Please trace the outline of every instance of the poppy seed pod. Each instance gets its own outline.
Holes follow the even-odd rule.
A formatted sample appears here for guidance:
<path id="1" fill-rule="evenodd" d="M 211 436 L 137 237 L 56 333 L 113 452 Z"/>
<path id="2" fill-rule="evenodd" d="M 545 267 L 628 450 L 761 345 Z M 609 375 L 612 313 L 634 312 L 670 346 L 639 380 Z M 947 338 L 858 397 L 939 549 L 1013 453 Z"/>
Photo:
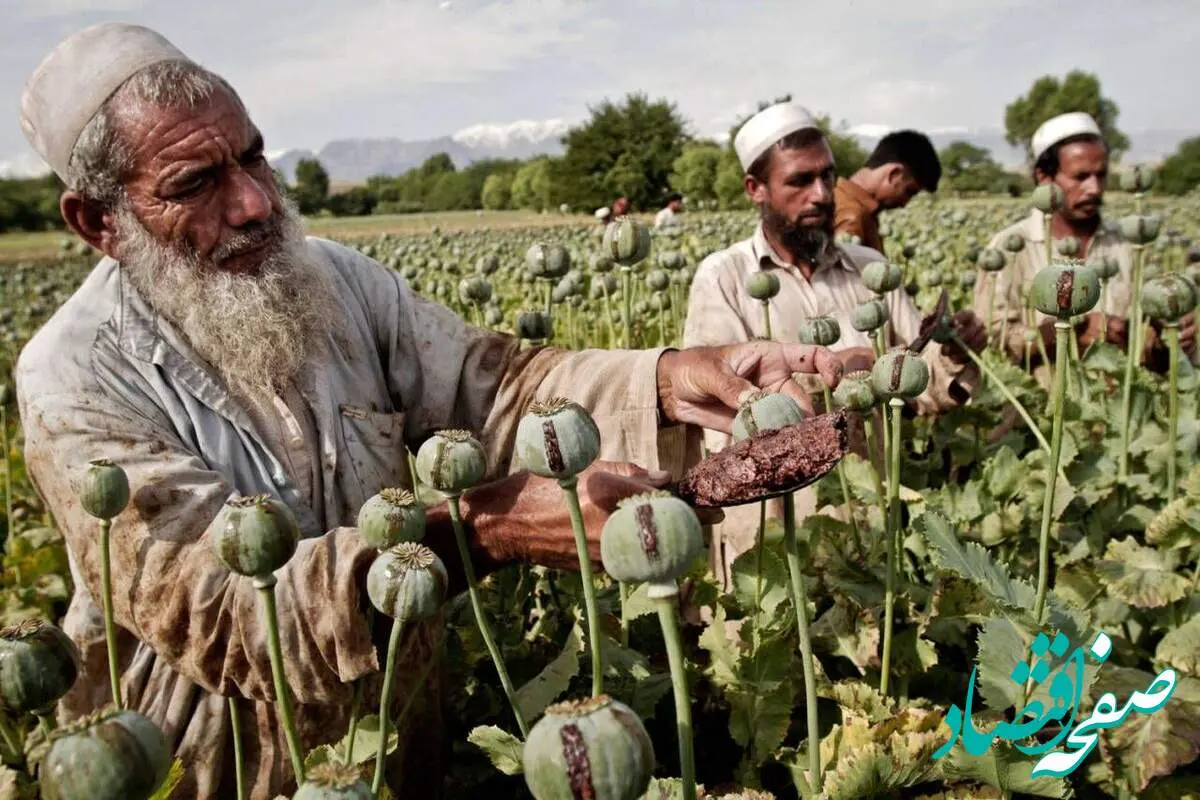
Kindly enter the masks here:
<path id="1" fill-rule="evenodd" d="M 0 706 L 18 713 L 37 712 L 54 704 L 74 686 L 81 665 L 80 655 L 75 645 L 63 631 L 51 624 L 39 619 L 28 619 L 0 631 Z"/>
<path id="2" fill-rule="evenodd" d="M 1108 280 L 1116 276 L 1120 270 L 1120 266 L 1119 262 L 1115 257 L 1103 255 L 1104 256 L 1095 256 L 1087 261 L 1087 266 L 1095 272 L 1098 278 L 1103 281 Z"/>
<path id="3" fill-rule="evenodd" d="M 1153 170 L 1138 164 L 1131 169 L 1120 174 L 1120 184 L 1123 191 L 1134 193 L 1144 193 L 1154 186 L 1155 174 Z"/>
<path id="4" fill-rule="evenodd" d="M 500 325 L 503 321 L 503 313 L 500 308 L 493 306 L 487 308 L 484 318 L 485 325 L 489 327 L 494 327 Z"/>
<path id="5" fill-rule="evenodd" d="M 871 262 L 862 267 L 861 278 L 863 285 L 877 294 L 884 294 L 900 287 L 903 280 L 903 274 L 899 266 L 886 262 Z"/>
<path id="6" fill-rule="evenodd" d="M 476 262 L 475 269 L 478 274 L 485 275 L 489 275 L 497 271 L 500 265 L 500 259 L 494 254 L 490 254 L 479 257 Z"/>
<path id="7" fill-rule="evenodd" d="M 523 749 L 522 761 L 526 784 L 535 800 L 638 800 L 647 792 L 656 761 L 651 740 L 640 718 L 629 707 L 603 694 L 593 698 L 551 705 L 530 731 Z"/>
<path id="8" fill-rule="evenodd" d="M 776 296 L 780 290 L 780 279 L 774 272 L 760 271 L 752 274 L 747 278 L 745 286 L 748 294 L 753 298 L 760 301 L 766 301 Z"/>
<path id="9" fill-rule="evenodd" d="M 1053 262 L 1035 275 L 1031 288 L 1031 298 L 1033 306 L 1042 313 L 1064 320 L 1089 312 L 1096 304 L 1100 296 L 1100 281 L 1094 272 L 1079 262 Z"/>
<path id="10" fill-rule="evenodd" d="M 945 259 L 944 252 L 939 248 L 934 248 L 929 251 L 927 258 L 931 263 L 936 264 L 940 263 Z"/>
<path id="11" fill-rule="evenodd" d="M 603 274 L 610 273 L 614 267 L 614 263 L 611 257 L 603 252 L 592 253 L 589 259 L 589 266 L 592 271 L 599 274 Z"/>
<path id="12" fill-rule="evenodd" d="M 50 747 L 40 768 L 40 795 L 47 800 L 145 800 L 153 795 L 166 778 L 171 764 L 171 750 L 165 736 L 158 726 L 141 714 L 127 710 L 106 710 L 93 715 L 73 725 L 59 729 L 52 735 Z"/>
<path id="13" fill-rule="evenodd" d="M 424 510 L 411 491 L 400 488 L 388 488 L 383 489 L 364 503 L 357 515 L 356 526 L 363 539 L 374 548 L 382 550 L 403 542 L 415 542 L 424 539 L 426 520 Z"/>
<path id="14" fill-rule="evenodd" d="M 550 318 L 543 311 L 534 309 L 525 309 L 517 313 L 515 331 L 518 338 L 529 340 L 544 340 L 549 338 L 551 330 Z"/>
<path id="15" fill-rule="evenodd" d="M 1003 243 L 1004 250 L 1010 253 L 1016 253 L 1022 251 L 1025 246 L 1025 240 L 1020 234 L 1012 233 L 1007 236 Z"/>
<path id="16" fill-rule="evenodd" d="M 660 265 L 665 269 L 674 271 L 680 269 L 686 265 L 686 260 L 683 254 L 678 251 L 666 251 L 658 260 Z"/>
<path id="17" fill-rule="evenodd" d="M 1134 245 L 1145 245 L 1151 243 L 1157 238 L 1161 224 L 1161 218 L 1154 215 L 1139 215 L 1135 214 L 1122 217 L 1118 223 L 1118 228 L 1122 237 Z"/>
<path id="18" fill-rule="evenodd" d="M 1007 259 L 1002 251 L 992 248 L 986 248 L 981 253 L 978 260 L 978 266 L 985 271 L 990 272 L 996 272 L 1004 269 L 1007 263 Z"/>
<path id="19" fill-rule="evenodd" d="M 851 314 L 851 323 L 855 330 L 862 332 L 871 332 L 883 326 L 889 320 L 889 312 L 886 302 L 878 298 L 873 298 L 855 307 Z"/>
<path id="20" fill-rule="evenodd" d="M 1055 247 L 1057 253 L 1062 256 L 1069 258 L 1073 258 L 1079 254 L 1080 250 L 1080 243 L 1077 237 L 1071 236 L 1066 236 L 1056 242 Z"/>
<path id="21" fill-rule="evenodd" d="M 292 512 L 285 504 L 264 494 L 229 498 L 218 513 L 211 527 L 211 542 L 214 553 L 231 571 L 244 576 L 260 577 L 270 575 L 285 565 L 295 552 L 300 536 L 297 522 Z"/>
<path id="22" fill-rule="evenodd" d="M 917 248 L 915 244 L 908 243 L 904 245 L 901 252 L 905 259 L 911 259 L 917 254 Z"/>
<path id="23" fill-rule="evenodd" d="M 130 489 L 127 476 L 121 467 L 109 459 L 102 458 L 90 461 L 82 481 L 78 496 L 81 505 L 88 514 L 100 520 L 112 520 L 124 510 L 130 500 Z"/>
<path id="24" fill-rule="evenodd" d="M 436 614 L 443 604 L 448 586 L 448 574 L 443 563 L 434 552 L 425 546 L 414 542 L 404 542 L 381 552 L 374 560 L 367 574 L 367 594 L 373 606 L 381 613 L 391 618 L 406 621 L 424 620 Z"/>
<path id="25" fill-rule="evenodd" d="M 604 251 L 619 265 L 629 267 L 646 259 L 650 254 L 652 242 L 649 230 L 635 219 L 628 217 L 621 217 L 609 223 L 605 230 L 602 246 Z"/>
<path id="26" fill-rule="evenodd" d="M 670 277 L 668 273 L 661 269 L 656 269 L 651 271 L 647 274 L 645 279 L 648 287 L 651 291 L 658 292 L 665 291 L 670 286 Z"/>
<path id="27" fill-rule="evenodd" d="M 450 429 L 438 432 L 420 446 L 416 459 L 416 468 L 420 481 L 426 485 L 444 493 L 460 493 L 478 484 L 486 473 L 486 454 L 481 444 L 467 431 Z"/>
<path id="28" fill-rule="evenodd" d="M 572 478 L 588 467 L 599 455 L 601 444 L 600 432 L 592 417 L 582 406 L 563 398 L 551 398 L 545 401 L 534 401 L 519 423 L 515 439 L 515 454 L 519 463 L 536 475 L 562 480 Z"/>
<path id="29" fill-rule="evenodd" d="M 565 275 L 570 270 L 570 256 L 568 251 L 562 246 L 558 244 L 546 244 L 539 242 L 532 245 L 526 252 L 526 264 L 530 275 L 535 278 L 546 279 L 557 279 Z"/>
<path id="30" fill-rule="evenodd" d="M 822 316 L 803 320 L 799 325 L 798 334 L 799 343 L 826 347 L 833 346 L 841 337 L 840 326 L 836 318 L 829 316 Z"/>
<path id="31" fill-rule="evenodd" d="M 734 418 L 732 426 L 732 435 L 736 442 L 753 436 L 762 431 L 768 431 L 800 423 L 806 417 L 798 404 L 790 397 L 782 393 L 758 392 L 741 405 Z"/>
<path id="32" fill-rule="evenodd" d="M 314 767 L 307 775 L 307 779 L 292 797 L 292 800 L 373 800 L 374 794 L 368 784 L 359 777 L 359 768 L 353 765 L 336 762 L 327 762 Z"/>
<path id="33" fill-rule="evenodd" d="M 976 274 L 973 271 L 968 273 L 961 273 L 959 277 L 960 285 L 966 288 L 970 288 L 975 285 L 977 278 Z"/>
<path id="34" fill-rule="evenodd" d="M 604 570 L 616 580 L 628 583 L 671 583 L 691 567 L 702 547 L 702 528 L 695 511 L 683 500 L 663 491 L 655 491 L 630 497 L 622 501 L 604 525 L 601 540 L 601 551 Z"/>
<path id="35" fill-rule="evenodd" d="M 1032 193 L 1031 198 L 1032 205 L 1041 212 L 1048 214 L 1062 209 L 1065 205 L 1065 194 L 1061 187 L 1054 183 L 1043 183 L 1036 187 Z"/>
<path id="36" fill-rule="evenodd" d="M 463 278 L 459 283 L 458 287 L 460 300 L 465 303 L 479 305 L 486 303 L 492 297 L 493 289 L 491 282 L 481 275 Z"/>
<path id="37" fill-rule="evenodd" d="M 1173 275 L 1166 275 L 1147 281 L 1144 286 L 1141 301 L 1142 310 L 1149 318 L 1169 323 L 1177 323 L 1183 316 L 1194 311 L 1198 302 L 1194 285 L 1189 279 Z"/>
<path id="38" fill-rule="evenodd" d="M 921 357 L 902 348 L 899 348 L 885 354 L 875 362 L 871 372 L 874 390 L 878 396 L 888 399 L 912 399 L 922 394 L 927 388 L 930 376 L 928 366 Z"/>
<path id="39" fill-rule="evenodd" d="M 871 373 L 863 369 L 846 374 L 839 383 L 833 394 L 833 398 L 836 405 L 853 411 L 860 412 L 869 410 L 877 405 L 878 399 L 874 390 Z"/>

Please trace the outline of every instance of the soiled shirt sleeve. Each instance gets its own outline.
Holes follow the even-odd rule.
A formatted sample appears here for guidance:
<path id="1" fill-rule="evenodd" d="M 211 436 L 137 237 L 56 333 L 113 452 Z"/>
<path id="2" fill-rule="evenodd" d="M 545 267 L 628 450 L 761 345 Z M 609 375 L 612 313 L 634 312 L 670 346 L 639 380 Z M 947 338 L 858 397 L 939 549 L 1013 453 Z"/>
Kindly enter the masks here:
<path id="1" fill-rule="evenodd" d="M 48 504 L 70 548 L 74 572 L 99 608 L 101 595 L 100 523 L 84 511 L 76 497 L 90 459 L 111 458 L 124 469 L 130 484 L 130 505 L 112 522 L 110 551 L 115 624 L 135 635 L 175 670 L 209 691 L 272 701 L 274 696 L 265 629 L 260 620 L 260 599 L 251 579 L 230 572 L 212 552 L 212 523 L 225 500 L 235 495 L 229 483 L 186 447 L 150 399 L 136 407 L 94 385 L 75 390 L 21 396 L 21 414 L 26 434 L 26 459 L 31 479 Z M 277 572 L 276 600 L 286 675 L 298 704 L 347 701 L 350 681 L 379 665 L 362 609 L 364 605 L 360 589 L 374 554 L 352 529 L 338 529 L 318 537 L 302 540 L 290 561 Z"/>

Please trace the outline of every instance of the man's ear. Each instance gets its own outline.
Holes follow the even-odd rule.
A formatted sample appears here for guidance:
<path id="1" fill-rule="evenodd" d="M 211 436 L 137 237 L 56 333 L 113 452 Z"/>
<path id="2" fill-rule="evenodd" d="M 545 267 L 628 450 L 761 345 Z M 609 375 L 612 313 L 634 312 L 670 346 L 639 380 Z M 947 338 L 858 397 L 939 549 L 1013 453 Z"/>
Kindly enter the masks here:
<path id="1" fill-rule="evenodd" d="M 753 175 L 746 174 L 744 177 L 744 189 L 747 196 L 753 204 L 760 205 L 766 202 L 768 189 L 766 183 L 758 181 Z"/>
<path id="2" fill-rule="evenodd" d="M 60 212 L 67 226 L 77 235 L 92 247 L 115 259 L 116 255 L 115 215 L 73 190 L 67 190 L 60 197 Z"/>

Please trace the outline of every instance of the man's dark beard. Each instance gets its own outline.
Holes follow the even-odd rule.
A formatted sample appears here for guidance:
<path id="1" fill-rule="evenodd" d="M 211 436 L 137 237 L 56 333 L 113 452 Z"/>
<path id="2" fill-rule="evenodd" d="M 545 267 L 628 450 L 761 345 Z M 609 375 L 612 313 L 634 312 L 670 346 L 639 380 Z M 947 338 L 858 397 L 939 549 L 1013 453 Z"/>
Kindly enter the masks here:
<path id="1" fill-rule="evenodd" d="M 761 208 L 761 217 L 764 228 L 776 238 L 793 257 L 808 264 L 817 264 L 828 249 L 833 239 L 834 220 L 832 207 L 826 206 L 822 207 L 826 214 L 824 224 L 819 227 L 805 226 L 800 220 L 792 221 L 766 203 Z"/>

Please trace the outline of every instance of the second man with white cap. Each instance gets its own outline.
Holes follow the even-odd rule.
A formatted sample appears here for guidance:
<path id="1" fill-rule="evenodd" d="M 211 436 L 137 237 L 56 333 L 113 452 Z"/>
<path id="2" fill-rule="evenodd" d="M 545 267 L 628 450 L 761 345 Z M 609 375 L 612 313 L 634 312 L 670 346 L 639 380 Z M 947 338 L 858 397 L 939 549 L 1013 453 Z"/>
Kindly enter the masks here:
<path id="1" fill-rule="evenodd" d="M 840 357 L 847 372 L 870 368 L 875 358 L 870 337 L 850 324 L 855 307 L 875 296 L 861 281 L 860 270 L 868 263 L 885 260 L 879 252 L 865 247 L 834 242 L 834 156 L 813 115 L 797 103 L 783 102 L 760 111 L 739 129 L 733 144 L 743 169 L 745 193 L 759 210 L 760 220 L 751 236 L 707 257 L 698 267 L 691 289 L 684 335 L 684 346 L 751 341 L 766 336 L 761 302 L 749 296 L 745 283 L 756 273 L 769 270 L 779 278 L 780 290 L 769 302 L 773 340 L 796 342 L 802 321 L 830 315 L 840 323 L 841 339 L 830 348 Z M 930 388 L 916 403 L 919 412 L 929 412 L 955 405 L 969 396 L 975 375 L 967 356 L 955 348 L 929 344 L 922 353 L 931 367 Z M 758 506 L 727 508 L 725 521 L 714 529 L 711 557 L 714 572 L 727 580 L 734 558 L 753 547 L 758 523 Z M 890 322 L 885 327 L 887 346 L 906 345 L 918 337 L 922 316 L 903 289 L 886 294 Z M 977 349 L 983 347 L 984 329 L 971 311 L 957 313 L 954 323 L 961 337 Z M 814 489 L 797 493 L 797 512 L 800 517 L 816 512 Z M 709 451 L 721 450 L 730 440 L 725 434 L 705 435 Z M 771 510 L 772 517 L 782 513 L 778 507 Z"/>

